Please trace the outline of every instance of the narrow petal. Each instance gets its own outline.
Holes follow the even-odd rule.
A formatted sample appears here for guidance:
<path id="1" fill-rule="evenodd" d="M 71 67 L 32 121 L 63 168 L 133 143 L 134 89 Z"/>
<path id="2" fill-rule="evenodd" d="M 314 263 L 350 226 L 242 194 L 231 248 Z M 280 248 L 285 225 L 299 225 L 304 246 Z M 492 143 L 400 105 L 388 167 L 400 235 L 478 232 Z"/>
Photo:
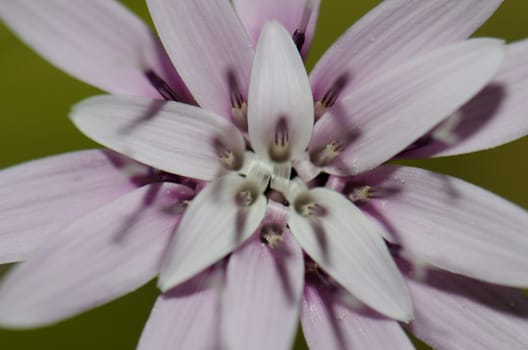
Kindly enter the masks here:
<path id="1" fill-rule="evenodd" d="M 212 271 L 204 272 L 191 280 L 158 297 L 140 339 L 137 350 L 205 349 L 219 349 L 220 337 L 220 279 L 223 274 L 223 269 L 217 269 Z"/>
<path id="2" fill-rule="evenodd" d="M 160 44 L 145 24 L 116 0 L 94 0 L 90 1 L 78 0 L 63 1 L 59 0 L 38 1 L 28 0 L 0 0 L 0 18 L 31 47 L 53 64 L 79 79 L 111 93 L 155 97 L 160 97 L 159 93 L 152 87 L 144 73 L 151 70 L 169 82 L 174 82 L 177 90 L 182 87 L 164 51 Z"/>
<path id="3" fill-rule="evenodd" d="M 26 259 L 33 250 L 47 239 L 49 235 L 78 218 L 95 209 L 138 187 L 114 162 L 115 154 L 98 150 L 89 150 L 60 155 L 29 162 L 0 171 L 0 241 L 0 264 L 18 261 Z"/>
<path id="4" fill-rule="evenodd" d="M 311 44 L 317 21 L 319 10 L 320 0 L 292 0 L 288 1 L 274 0 L 261 1 L 257 0 L 234 0 L 233 4 L 239 16 L 246 28 L 253 42 L 256 46 L 263 27 L 266 22 L 273 21 L 277 21 L 283 25 L 292 36 L 295 32 L 305 26 L 304 41 L 301 51 L 304 57 L 307 53 Z"/>
<path id="5" fill-rule="evenodd" d="M 428 52 L 449 44 L 468 38 L 482 23 L 486 21 L 502 2 L 502 0 L 461 0 L 457 1 L 447 0 L 423 1 L 401 0 L 384 1 L 354 25 L 328 50 L 315 67 L 310 75 L 315 101 L 321 100 L 328 91 L 332 90 L 337 81 L 347 80 L 340 96 L 346 96 L 356 88 L 380 74 L 404 63 L 417 55 Z"/>
<path id="6" fill-rule="evenodd" d="M 483 283 L 440 271 L 429 273 L 425 282 L 409 280 L 409 284 L 415 309 L 415 319 L 408 328 L 418 337 L 439 350 L 456 349 L 472 350 L 481 349 L 493 350 L 498 349 L 525 349 L 528 342 L 528 297 L 522 291 Z"/>
<path id="7" fill-rule="evenodd" d="M 112 300 L 134 290 L 151 279 L 157 274 L 162 254 L 177 223 L 182 207 L 180 201 L 192 195 L 192 191 L 186 187 L 174 184 L 163 186 L 156 184 L 138 189 L 79 219 L 48 240 L 30 259 L 17 266 L 8 274 L 0 288 L 0 324 L 7 327 L 22 328 L 40 326 L 56 322 Z"/>
<path id="8" fill-rule="evenodd" d="M 253 53 L 253 48 L 246 32 L 229 1 L 211 1 L 203 0 L 183 1 L 161 0 L 147 0 L 151 15 L 164 45 L 173 63 L 199 105 L 229 119 L 231 118 L 231 94 L 235 84 L 238 91 L 246 101 Z"/>
<path id="9" fill-rule="evenodd" d="M 242 166 L 245 147 L 245 142 L 238 129 L 229 122 L 214 114 L 194 106 L 169 101 L 151 100 L 146 98 L 132 97 L 98 96 L 84 101 L 74 107 L 71 113 L 72 120 L 81 131 L 96 141 L 110 148 L 151 166 L 171 173 L 204 180 L 211 180 L 226 168 L 232 170 L 237 170 Z"/>
<path id="10" fill-rule="evenodd" d="M 376 229 L 357 207 L 353 205 L 343 196 L 335 192 L 322 188 L 318 188 L 298 196 L 293 203 L 295 208 L 290 215 L 289 224 L 291 231 L 306 253 L 325 271 L 357 298 L 374 309 L 392 318 L 405 321 L 412 319 L 412 307 L 408 291 L 404 281 L 392 259 L 388 250 L 382 238 Z"/>
<path id="11" fill-rule="evenodd" d="M 485 190 L 458 179 L 416 168 L 389 166 L 380 169 L 364 175 L 365 183 L 370 186 L 374 197 L 368 200 L 365 210 L 374 211 L 394 237 L 399 241 L 408 257 L 422 263 L 428 263 L 455 272 L 494 283 L 522 287 L 528 287 L 528 256 L 528 236 L 525 231 L 528 226 L 528 212 L 517 206 Z"/>
<path id="12" fill-rule="evenodd" d="M 402 65 L 380 78 L 370 81 L 334 105 L 320 120 L 314 128 L 314 141 L 311 145 L 311 154 L 315 162 L 323 165 L 328 164 L 327 171 L 336 174 L 356 174 L 373 168 L 394 156 L 460 107 L 483 88 L 499 68 L 505 54 L 505 50 L 502 41 L 491 39 L 475 39 L 458 43 L 419 57 Z M 335 159 L 328 160 L 328 145 L 336 145 Z"/>
<path id="13" fill-rule="evenodd" d="M 223 301 L 222 326 L 223 343 L 229 350 L 262 349 L 290 349 L 296 334 L 304 277 L 304 264 L 301 250 L 294 240 L 289 232 L 284 232 L 282 242 L 273 247 L 261 243 L 257 235 L 233 253 L 229 261 Z"/>
<path id="14" fill-rule="evenodd" d="M 371 314 L 363 314 L 353 311 L 334 300 L 328 292 L 320 290 L 313 286 L 307 285 L 304 292 L 304 299 L 301 316 L 302 329 L 307 342 L 311 350 L 336 349 L 382 349 L 409 350 L 415 349 L 397 322 Z"/>
<path id="15" fill-rule="evenodd" d="M 498 146 L 524 136 L 528 133 L 528 119 L 525 112 L 528 108 L 528 48 L 528 39 L 508 46 L 506 58 L 498 73 L 485 89 L 459 110 L 451 117 L 423 139 L 424 145 L 404 153 L 404 157 L 424 157 L 453 155 L 473 152 Z M 443 134 L 439 134 L 439 130 L 443 130 L 447 126 L 447 138 Z"/>
<path id="16" fill-rule="evenodd" d="M 290 160 L 300 155 L 306 149 L 311 137 L 314 113 L 310 86 L 303 63 L 290 36 L 282 26 L 275 21 L 265 25 L 258 45 L 251 76 L 251 82 L 249 94 L 248 115 L 249 136 L 254 150 L 261 155 L 276 161 L 283 161 Z"/>
<path id="17" fill-rule="evenodd" d="M 190 204 L 167 251 L 160 274 L 159 285 L 162 290 L 166 291 L 193 276 L 234 250 L 248 238 L 256 230 L 264 216 L 266 208 L 266 200 L 261 194 L 254 191 L 253 184 L 237 175 L 230 174 L 207 185 L 195 198 Z"/>

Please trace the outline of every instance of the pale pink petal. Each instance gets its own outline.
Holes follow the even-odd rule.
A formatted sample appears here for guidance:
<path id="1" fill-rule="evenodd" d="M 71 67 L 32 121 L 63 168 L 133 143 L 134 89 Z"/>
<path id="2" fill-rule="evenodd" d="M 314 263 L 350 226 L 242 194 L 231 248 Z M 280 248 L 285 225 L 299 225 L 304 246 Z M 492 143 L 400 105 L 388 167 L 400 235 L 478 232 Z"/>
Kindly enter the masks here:
<path id="1" fill-rule="evenodd" d="M 528 109 L 528 49 L 528 39 L 508 46 L 506 58 L 498 73 L 485 89 L 459 110 L 451 117 L 423 139 L 424 146 L 420 146 L 419 140 L 416 148 L 404 153 L 404 157 L 423 157 L 452 155 L 472 152 L 498 146 L 524 136 L 528 133 L 528 119 L 525 114 Z M 446 136 L 439 132 L 445 129 Z"/>
<path id="2" fill-rule="evenodd" d="M 483 88 L 499 68 L 506 52 L 501 40 L 489 39 L 475 39 L 461 42 L 424 55 L 399 66 L 387 74 L 367 82 L 343 99 L 339 101 L 319 120 L 314 129 L 314 140 L 310 146 L 312 157 L 315 163 L 328 164 L 326 170 L 334 174 L 355 174 L 374 168 L 398 153 L 460 107 Z M 337 158 L 328 160 L 328 144 L 337 144 L 339 149 Z"/>
<path id="3" fill-rule="evenodd" d="M 158 297 L 141 336 L 137 350 L 165 350 L 184 349 L 211 350 L 220 348 L 220 284 L 224 269 L 219 268 L 215 270 L 206 272 Z"/>
<path id="4" fill-rule="evenodd" d="M 279 162 L 290 160 L 300 155 L 306 149 L 311 137 L 314 113 L 310 86 L 303 63 L 290 36 L 282 26 L 275 21 L 265 25 L 259 41 L 252 70 L 248 104 L 248 122 L 251 144 L 256 153 Z"/>
<path id="5" fill-rule="evenodd" d="M 372 186 L 370 190 L 373 195 L 362 208 L 375 213 L 387 229 L 402 246 L 404 254 L 418 263 L 427 263 L 455 272 L 494 283 L 522 287 L 528 286 L 528 236 L 525 231 L 528 226 L 528 212 L 512 203 L 467 182 L 448 176 L 410 167 L 386 166 L 365 175 L 363 183 Z"/>
<path id="6" fill-rule="evenodd" d="M 332 295 L 327 291 L 322 290 L 310 285 L 306 285 L 304 293 L 304 299 L 301 314 L 301 320 L 303 332 L 308 345 L 311 350 L 318 350 L 345 349 L 349 350 L 378 349 L 410 350 L 415 349 L 397 322 L 392 320 L 383 318 L 372 313 L 364 314 L 352 310 L 332 299 Z"/>
<path id="7" fill-rule="evenodd" d="M 206 180 L 212 179 L 225 169 L 237 170 L 242 166 L 245 147 L 245 141 L 236 127 L 224 119 L 212 113 L 197 107 L 170 101 L 151 100 L 147 98 L 119 96 L 98 96 L 86 100 L 75 106 L 71 113 L 71 117 L 76 126 L 89 137 L 106 146 L 139 161 L 170 173 Z"/>
<path id="8" fill-rule="evenodd" d="M 115 153 L 97 150 L 90 150 L 60 155 L 33 161 L 0 171 L 0 233 L 0 263 L 5 263 L 23 260 L 51 234 L 72 221 L 130 191 L 137 187 L 119 166 L 114 163 Z"/>
<path id="9" fill-rule="evenodd" d="M 229 1 L 185 0 L 148 0 L 149 9 L 162 41 L 173 63 L 199 105 L 230 119 L 231 115 L 231 98 L 234 87 L 246 100 L 248 89 L 253 50 L 249 37 Z"/>
<path id="10" fill-rule="evenodd" d="M 112 93 L 154 97 L 160 97 L 159 93 L 151 86 L 145 72 L 152 71 L 169 82 L 174 83 L 175 90 L 181 93 L 181 83 L 170 65 L 169 60 L 159 42 L 144 23 L 116 0 L 71 0 L 67 1 L 57 0 L 38 1 L 30 0 L 1 0 L 0 5 L 0 18 L 31 47 L 52 63 L 73 76 L 97 87 Z"/>
<path id="11" fill-rule="evenodd" d="M 159 270 L 161 257 L 175 228 L 183 207 L 180 202 L 192 195 L 192 191 L 184 186 L 172 184 L 167 185 L 153 184 L 136 190 L 127 194 L 74 222 L 52 237 L 33 254 L 31 258 L 16 267 L 7 275 L 0 288 L 0 324 L 7 327 L 20 328 L 40 326 L 56 322 L 112 300 L 134 290 L 154 277 Z"/>
<path id="12" fill-rule="evenodd" d="M 409 325 L 409 330 L 436 349 L 443 350 L 468 350 L 525 349 L 528 342 L 528 298 L 522 291 L 483 283 L 444 272 L 429 272 L 426 282 L 409 280 L 409 284 L 415 309 L 415 320 Z"/>
<path id="13" fill-rule="evenodd" d="M 319 100 L 340 81 L 346 83 L 341 92 L 341 96 L 346 96 L 356 88 L 361 86 L 378 75 L 402 64 L 418 55 L 467 38 L 496 10 L 503 0 L 440 0 L 430 1 L 392 0 L 383 2 L 354 25 L 328 50 L 315 67 L 310 75 L 315 101 Z"/>
<path id="14" fill-rule="evenodd" d="M 167 251 L 160 274 L 159 285 L 162 290 L 166 291 L 193 276 L 231 252 L 244 242 L 258 227 L 266 211 L 266 200 L 256 189 L 253 183 L 237 175 L 229 174 L 210 183 L 192 200 Z"/>
<path id="15" fill-rule="evenodd" d="M 304 263 L 301 250 L 289 232 L 285 231 L 283 235 L 283 240 L 274 247 L 261 243 L 257 235 L 232 254 L 228 264 L 226 284 L 222 305 L 222 329 L 223 343 L 229 350 L 262 349 L 290 349 L 296 334 L 304 277 Z"/>
<path id="16" fill-rule="evenodd" d="M 265 23 L 269 21 L 277 21 L 283 25 L 292 36 L 297 30 L 305 26 L 305 40 L 301 51 L 303 56 L 307 54 L 312 40 L 316 25 L 319 11 L 320 0 L 290 0 L 286 1 L 280 0 L 234 0 L 233 4 L 239 16 L 246 28 L 255 46 L 258 41 L 262 29 Z"/>
<path id="17" fill-rule="evenodd" d="M 292 202 L 295 210 L 291 210 L 289 221 L 289 227 L 305 252 L 325 271 L 357 298 L 374 309 L 392 318 L 405 321 L 412 319 L 412 307 L 408 291 L 404 281 L 393 260 L 381 236 L 376 229 L 360 210 L 340 194 L 324 188 L 317 188 L 301 194 Z"/>

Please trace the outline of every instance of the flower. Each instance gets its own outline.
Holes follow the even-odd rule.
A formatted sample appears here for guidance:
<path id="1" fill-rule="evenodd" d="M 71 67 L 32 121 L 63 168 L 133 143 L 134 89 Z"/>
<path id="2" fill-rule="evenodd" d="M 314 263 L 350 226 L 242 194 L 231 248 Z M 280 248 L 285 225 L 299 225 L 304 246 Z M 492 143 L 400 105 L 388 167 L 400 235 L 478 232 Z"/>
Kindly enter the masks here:
<path id="1" fill-rule="evenodd" d="M 156 274 L 160 259 L 180 215 L 185 210 L 161 267 L 160 286 L 167 293 L 159 298 L 139 348 L 161 348 L 177 336 L 181 346 L 200 347 L 201 342 L 224 340 L 228 348 L 285 348 L 291 342 L 303 287 L 304 259 L 297 242 L 306 254 L 307 280 L 301 317 L 308 343 L 314 348 L 336 344 L 348 348 L 356 342 L 366 348 L 369 340 L 354 337 L 341 327 L 366 326 L 370 334 L 383 333 L 389 345 L 411 346 L 398 324 L 373 312 L 409 322 L 412 312 L 407 288 L 380 233 L 405 272 L 405 264 L 418 262 L 494 283 L 519 287 L 527 285 L 524 279 L 526 238 L 521 235 L 527 217 L 524 211 L 464 182 L 422 170 L 380 165 L 391 158 L 429 150 L 447 133 L 455 144 L 442 144 L 439 151 L 455 152 L 467 139 L 456 139 L 463 122 L 438 124 L 464 105 L 452 120 L 467 120 L 483 109 L 481 99 L 489 95 L 489 87 L 467 104 L 495 75 L 506 53 L 501 42 L 490 39 L 463 40 L 497 7 L 498 3 L 386 1 L 347 32 L 322 59 L 308 78 L 297 50 L 304 50 L 301 31 L 288 31 L 274 21 L 260 32 L 251 74 L 252 49 L 231 7 L 227 3 L 149 1 L 151 12 L 171 59 L 201 109 L 187 104 L 136 97 L 96 97 L 77 105 L 71 117 L 81 130 L 99 142 L 158 170 L 145 173 L 148 183 L 166 181 L 138 188 L 68 225 L 9 275 L 0 292 L 1 320 L 13 326 L 30 326 L 58 320 L 132 290 Z M 416 334 L 438 346 L 452 346 L 433 332 L 435 323 L 422 308 L 436 300 L 447 309 L 435 316 L 441 319 L 457 308 L 461 297 L 466 308 L 496 322 L 520 327 L 508 313 L 519 312 L 526 301 L 518 296 L 512 311 L 500 313 L 481 307 L 465 295 L 475 293 L 474 284 L 513 300 L 512 291 L 437 271 L 418 281 L 408 280 L 417 317 L 411 326 Z M 152 69 L 142 69 L 143 77 L 166 99 L 179 99 L 171 85 Z M 173 331 L 172 324 L 188 327 L 173 317 L 190 312 L 211 337 L 206 337 L 194 327 L 187 333 Z M 371 308 L 363 315 L 339 304 L 344 289 Z M 504 67 L 515 68 L 527 50 L 525 41 L 510 48 Z M 496 140 L 473 138 L 473 148 L 487 147 L 510 139 L 512 134 L 500 128 Z M 237 248 L 224 267 L 222 263 L 189 280 Z M 452 282 L 461 296 L 445 296 L 444 291 Z M 36 288 L 51 281 L 51 287 L 39 290 L 39 301 L 34 297 Z M 221 313 L 215 312 L 218 306 L 218 285 L 222 287 Z M 394 32 L 381 31 L 383 23 L 393 23 Z M 508 240 L 497 240 L 495 233 L 500 229 Z M 467 23 L 465 10 L 478 20 Z M 513 103 L 509 93 L 501 102 Z M 301 23 L 310 23 L 301 12 Z M 225 271 L 225 282 L 216 284 Z"/>

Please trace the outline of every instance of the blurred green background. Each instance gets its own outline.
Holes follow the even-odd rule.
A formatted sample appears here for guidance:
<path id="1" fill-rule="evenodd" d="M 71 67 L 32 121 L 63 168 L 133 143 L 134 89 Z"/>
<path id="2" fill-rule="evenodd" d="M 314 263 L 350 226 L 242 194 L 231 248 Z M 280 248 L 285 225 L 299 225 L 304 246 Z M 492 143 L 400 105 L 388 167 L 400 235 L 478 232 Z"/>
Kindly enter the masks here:
<path id="1" fill-rule="evenodd" d="M 96 146 L 79 133 L 68 120 L 67 114 L 71 105 L 84 98 L 101 92 L 68 76 L 39 57 L 15 37 L 0 22 L 0 114 L 1 118 L 0 139 L 0 169 L 5 167 L 39 157 Z M 16 350 L 21 349 L 134 349 L 151 307 L 158 293 L 153 282 L 137 291 L 114 302 L 52 327 L 29 331 L 12 331 L 0 330 L 0 349 Z M 423 161 L 414 161 L 415 165 L 463 178 L 490 190 L 528 209 L 528 164 L 527 160 L 528 138 L 525 138 L 495 149 L 469 155 Z M 355 21 L 380 1 L 372 0 L 344 1 L 340 0 L 323 0 L 316 37 L 308 62 L 310 68 L 330 44 Z M 509 42 L 528 37 L 528 0 L 506 0 L 501 9 L 474 35 L 504 38 Z M 142 0 L 123 0 L 126 5 L 150 23 L 146 6 Z M 306 349 L 303 341 L 299 338 L 297 349 Z"/>

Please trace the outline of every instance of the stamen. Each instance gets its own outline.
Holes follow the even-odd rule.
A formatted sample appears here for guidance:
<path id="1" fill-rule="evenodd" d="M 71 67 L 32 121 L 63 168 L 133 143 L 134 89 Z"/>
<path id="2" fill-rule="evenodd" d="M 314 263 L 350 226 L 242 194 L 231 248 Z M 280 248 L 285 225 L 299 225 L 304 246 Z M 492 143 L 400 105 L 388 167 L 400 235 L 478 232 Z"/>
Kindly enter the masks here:
<path id="1" fill-rule="evenodd" d="M 278 225 L 274 224 L 267 224 L 261 227 L 259 238 L 261 242 L 271 248 L 277 248 L 283 240 L 283 234 L 282 230 Z"/>
<path id="2" fill-rule="evenodd" d="M 374 189 L 372 186 L 366 185 L 365 186 L 357 187 L 353 188 L 351 192 L 348 195 L 348 197 L 352 202 L 357 203 L 364 203 L 374 196 Z"/>
<path id="3" fill-rule="evenodd" d="M 323 147 L 316 150 L 310 153 L 310 158 L 313 164 L 320 166 L 325 166 L 330 164 L 335 158 L 339 156 L 344 149 L 343 145 L 337 140 L 332 140 L 327 144 Z"/>
<path id="4" fill-rule="evenodd" d="M 240 207 L 249 207 L 255 202 L 259 195 L 258 189 L 250 183 L 246 183 L 235 196 L 235 203 Z"/>
<path id="5" fill-rule="evenodd" d="M 283 162 L 289 160 L 290 156 L 289 141 L 289 135 L 287 121 L 285 117 L 281 117 L 278 122 L 275 129 L 274 141 L 271 146 L 269 151 L 271 159 L 277 162 Z"/>
<path id="6" fill-rule="evenodd" d="M 177 95 L 175 91 L 158 75 L 154 71 L 149 69 L 149 70 L 145 71 L 145 75 L 149 81 L 152 86 L 157 90 L 162 97 L 166 100 L 178 101 Z"/>
<path id="7" fill-rule="evenodd" d="M 340 94 L 348 82 L 348 74 L 345 73 L 338 78 L 326 93 L 323 98 L 315 103 L 315 115 L 316 119 L 323 115 L 327 109 L 333 106 L 337 100 Z"/>
<path id="8" fill-rule="evenodd" d="M 233 121 L 237 127 L 244 131 L 248 131 L 247 118 L 247 104 L 244 99 L 240 90 L 240 88 L 234 72 L 231 70 L 227 72 L 228 85 L 230 93 L 230 98 L 232 109 L 231 108 Z"/>
<path id="9" fill-rule="evenodd" d="M 301 195 L 296 199 L 294 203 L 294 207 L 297 212 L 304 217 L 308 218 L 313 217 L 320 217 L 326 215 L 327 211 L 324 207 L 315 202 L 309 195 L 305 194 L 306 195 Z"/>
<path id="10" fill-rule="evenodd" d="M 236 171 L 242 168 L 243 160 L 241 156 L 237 156 L 232 150 L 227 147 L 223 141 L 219 138 L 213 138 L 213 147 L 223 166 L 227 169 L 234 170 Z"/>
<path id="11" fill-rule="evenodd" d="M 312 13 L 313 5 L 313 0 L 307 0 L 304 8 L 300 23 L 297 29 L 293 32 L 292 38 L 299 52 L 301 51 L 303 46 L 305 42 L 305 36 L 310 18 Z"/>

